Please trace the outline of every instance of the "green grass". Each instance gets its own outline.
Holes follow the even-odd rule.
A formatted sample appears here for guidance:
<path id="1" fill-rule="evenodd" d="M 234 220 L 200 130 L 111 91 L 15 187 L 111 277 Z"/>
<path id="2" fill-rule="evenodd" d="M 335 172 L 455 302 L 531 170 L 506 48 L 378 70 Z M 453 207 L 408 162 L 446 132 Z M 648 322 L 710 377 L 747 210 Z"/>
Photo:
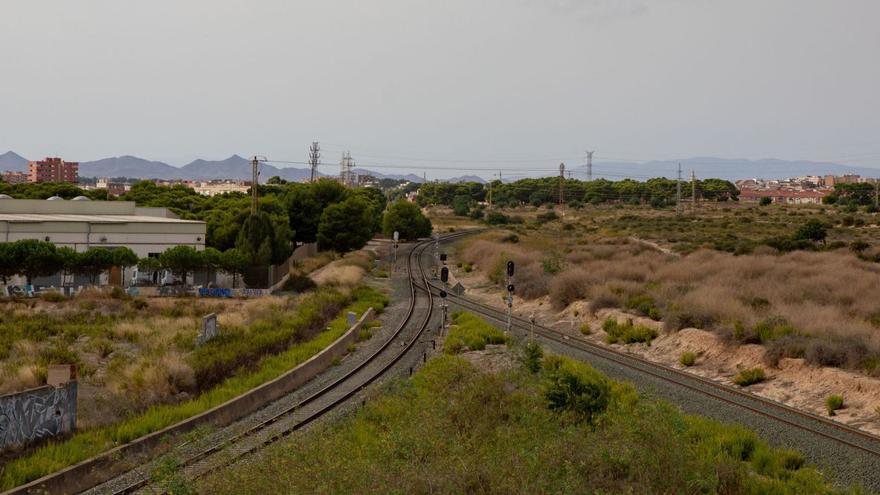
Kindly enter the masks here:
<path id="1" fill-rule="evenodd" d="M 537 374 L 522 367 L 496 373 L 482 371 L 460 357 L 445 355 L 433 359 L 409 380 L 401 380 L 357 412 L 337 422 L 321 426 L 267 448 L 262 462 L 242 464 L 216 473 L 198 484 L 198 492 L 251 494 L 280 493 L 468 493 L 497 494 L 572 493 L 594 494 L 633 493 L 816 494 L 859 493 L 832 487 L 796 452 L 771 448 L 751 431 L 684 414 L 666 403 L 639 397 L 631 386 L 609 380 L 584 363 L 553 356 L 543 359 L 545 366 Z M 554 404 L 584 404 L 580 392 L 595 391 L 596 400 L 588 402 L 592 421 L 570 407 L 550 408 Z M 561 382 L 578 383 L 556 401 L 546 392 L 565 375 Z"/>
<path id="2" fill-rule="evenodd" d="M 229 378 L 197 397 L 179 404 L 153 406 L 146 411 L 117 424 L 77 433 L 66 441 L 48 444 L 25 456 L 15 459 L 4 466 L 0 480 L 0 489 L 9 489 L 71 465 L 147 434 L 151 433 L 212 408 L 280 375 L 320 352 L 348 330 L 347 313 L 351 311 L 361 314 L 371 306 L 378 310 L 383 309 L 387 303 L 387 297 L 373 289 L 362 287 L 352 291 L 353 302 L 341 311 L 340 315 L 331 321 L 324 330 L 310 340 L 294 344 L 281 353 L 261 359 L 252 371 L 242 372 Z"/>
<path id="3" fill-rule="evenodd" d="M 733 382 L 738 385 L 745 387 L 762 382 L 766 380 L 766 376 L 763 368 L 755 367 L 756 368 L 743 369 L 733 378 Z"/>
<path id="4" fill-rule="evenodd" d="M 503 332 L 471 313 L 465 312 L 459 312 L 452 315 L 452 323 L 444 343 L 444 353 L 453 354 L 467 350 L 483 350 L 489 344 L 505 344 L 508 340 Z"/>
<path id="5" fill-rule="evenodd" d="M 603 324 L 603 329 L 607 334 L 606 341 L 611 344 L 621 342 L 625 344 L 640 343 L 650 343 L 653 339 L 657 337 L 657 332 L 652 328 L 641 325 L 634 325 L 629 322 L 621 324 L 615 318 L 608 318 Z"/>

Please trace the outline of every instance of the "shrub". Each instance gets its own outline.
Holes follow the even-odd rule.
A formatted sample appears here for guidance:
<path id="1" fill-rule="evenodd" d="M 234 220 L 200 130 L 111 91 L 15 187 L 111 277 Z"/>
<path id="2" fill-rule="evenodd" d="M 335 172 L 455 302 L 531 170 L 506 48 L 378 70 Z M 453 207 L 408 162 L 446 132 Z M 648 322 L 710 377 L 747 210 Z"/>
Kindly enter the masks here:
<path id="1" fill-rule="evenodd" d="M 603 330 L 607 333 L 606 340 L 609 344 L 620 342 L 627 344 L 642 342 L 650 344 L 653 339 L 657 337 L 657 332 L 652 328 L 641 325 L 634 325 L 630 322 L 619 324 L 615 318 L 608 318 L 603 324 Z"/>
<path id="2" fill-rule="evenodd" d="M 689 367 L 694 365 L 696 360 L 696 354 L 693 352 L 685 352 L 681 354 L 679 361 L 683 366 Z"/>
<path id="3" fill-rule="evenodd" d="M 745 387 L 762 382 L 766 380 L 766 376 L 763 368 L 755 367 L 756 368 L 743 369 L 734 377 L 733 382 L 738 385 Z"/>
<path id="4" fill-rule="evenodd" d="M 590 324 L 585 322 L 581 325 L 579 329 L 582 334 L 585 335 L 589 335 L 592 334 Z"/>
<path id="5" fill-rule="evenodd" d="M 536 219 L 541 223 L 545 223 L 557 220 L 559 217 L 556 212 L 551 210 L 545 213 L 537 215 Z"/>
<path id="6" fill-rule="evenodd" d="M 543 356 L 543 349 L 537 342 L 532 341 L 525 344 L 523 351 L 523 361 L 526 368 L 533 373 L 537 373 L 541 368 L 541 363 Z"/>
<path id="7" fill-rule="evenodd" d="M 829 416 L 834 416 L 836 411 L 844 407 L 844 397 L 840 395 L 831 395 L 826 398 L 825 405 Z"/>
<path id="8" fill-rule="evenodd" d="M 611 394 L 611 386 L 605 377 L 587 364 L 555 357 L 545 359 L 545 368 L 548 380 L 544 394 L 551 410 L 572 412 L 589 423 L 593 423 L 595 417 L 607 408 Z"/>
<path id="9" fill-rule="evenodd" d="M 448 354 L 454 354 L 467 349 L 472 351 L 485 349 L 486 345 L 497 344 L 504 344 L 508 340 L 504 333 L 473 314 L 465 312 L 454 313 L 452 318 L 453 324 L 450 329 L 444 344 L 444 351 Z"/>
<path id="10" fill-rule="evenodd" d="M 288 279 L 283 286 L 283 291 L 290 291 L 298 293 L 301 293 L 316 289 L 317 285 L 309 276 L 302 274 L 290 274 Z"/>
<path id="11" fill-rule="evenodd" d="M 40 297 L 43 301 L 56 303 L 64 301 L 67 299 L 62 292 L 55 291 L 49 291 L 41 293 Z"/>
<path id="12" fill-rule="evenodd" d="M 507 235 L 501 239 L 501 242 L 510 243 L 514 243 L 514 244 L 519 242 L 519 238 L 517 234 L 512 233 Z"/>
<path id="13" fill-rule="evenodd" d="M 661 318 L 660 312 L 656 305 L 654 298 L 649 295 L 643 294 L 635 295 L 629 297 L 626 303 L 627 308 L 635 311 L 642 316 L 646 316 L 654 320 L 660 320 Z"/>
<path id="14" fill-rule="evenodd" d="M 493 210 L 485 215 L 485 223 L 489 225 L 503 225 L 509 223 L 509 218 L 502 213 L 495 210 Z"/>
<path id="15" fill-rule="evenodd" d="M 762 206 L 767 206 L 771 204 L 772 203 L 772 199 L 769 197 L 765 197 L 767 196 L 763 197 L 759 200 L 759 205 Z"/>

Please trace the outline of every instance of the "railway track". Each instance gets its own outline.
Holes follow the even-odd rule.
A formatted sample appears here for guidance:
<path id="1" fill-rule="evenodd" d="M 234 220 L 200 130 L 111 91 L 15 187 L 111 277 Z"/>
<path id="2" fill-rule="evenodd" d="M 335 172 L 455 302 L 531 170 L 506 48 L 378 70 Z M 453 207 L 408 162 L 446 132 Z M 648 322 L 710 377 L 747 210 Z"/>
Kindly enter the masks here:
<path id="1" fill-rule="evenodd" d="M 753 429 L 776 444 L 800 450 L 814 463 L 842 482 L 859 484 L 871 490 L 880 491 L 880 438 L 853 427 L 752 394 L 705 378 L 590 342 L 518 316 L 511 318 L 511 331 L 525 338 L 531 334 L 555 350 L 592 363 L 611 376 L 645 385 L 653 392 L 677 403 L 689 412 L 709 415 L 726 422 L 736 422 Z M 506 311 L 453 294 L 447 294 L 451 304 L 475 313 L 503 327 L 507 320 Z M 437 295 L 442 287 L 427 280 L 426 288 Z"/>
<path id="2" fill-rule="evenodd" d="M 188 479 L 197 479 L 219 470 L 299 430 L 347 402 L 369 385 L 389 373 L 406 355 L 410 354 L 427 330 L 433 314 L 434 297 L 431 291 L 424 289 L 430 286 L 424 267 L 420 260 L 426 249 L 434 244 L 428 240 L 415 245 L 408 253 L 406 264 L 409 298 L 409 304 L 402 320 L 388 339 L 365 359 L 339 377 L 306 396 L 284 405 L 253 424 L 202 447 L 186 449 L 182 459 L 175 459 L 176 468 Z M 151 478 L 148 469 L 130 471 L 84 493 L 120 495 L 139 492 L 154 493 L 150 488 Z M 427 298 L 423 316 L 404 345 L 398 349 L 393 344 L 403 337 L 416 312 L 419 292 Z M 465 233 L 449 234 L 448 238 L 457 238 Z"/>

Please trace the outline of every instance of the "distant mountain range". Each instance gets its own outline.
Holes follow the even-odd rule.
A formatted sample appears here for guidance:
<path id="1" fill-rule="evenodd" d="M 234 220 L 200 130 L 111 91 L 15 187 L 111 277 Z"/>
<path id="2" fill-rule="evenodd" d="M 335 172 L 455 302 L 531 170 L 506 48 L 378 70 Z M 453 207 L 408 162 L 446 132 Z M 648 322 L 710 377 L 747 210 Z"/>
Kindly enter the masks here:
<path id="1" fill-rule="evenodd" d="M 167 179 L 207 180 L 220 179 L 249 180 L 252 176 L 251 161 L 236 154 L 224 160 L 216 161 L 197 159 L 181 167 L 176 167 L 163 162 L 149 160 L 129 155 L 124 155 L 79 163 L 79 175 L 83 177 L 108 177 L 113 178 L 124 177 L 136 179 Z M 265 163 L 260 165 L 260 180 L 265 181 L 274 176 L 290 181 L 299 181 L 309 178 L 311 173 L 309 168 L 278 167 Z M 28 159 L 10 151 L 0 156 L 0 171 L 27 171 Z M 422 178 L 413 174 L 403 175 L 387 175 L 364 169 L 354 169 L 358 175 L 371 175 L 379 179 L 386 178 L 422 182 Z M 325 176 L 319 172 L 318 176 Z"/>
<path id="2" fill-rule="evenodd" d="M 617 180 L 628 177 L 641 180 L 653 177 L 675 178 L 680 162 L 683 178 L 688 179 L 692 170 L 699 179 L 712 177 L 732 180 L 747 178 L 783 178 L 807 175 L 832 175 L 855 174 L 867 177 L 880 177 L 880 168 L 859 167 L 826 162 L 767 159 L 755 160 L 706 157 L 697 157 L 680 160 L 639 162 L 595 161 L 593 167 L 593 177 Z M 223 179 L 246 180 L 251 179 L 251 162 L 237 154 L 223 160 L 214 161 L 198 159 L 178 168 L 163 162 L 146 160 L 135 156 L 125 155 L 80 163 L 79 174 L 84 177 L 124 177 L 142 179 L 183 179 L 200 180 Z M 262 163 L 260 177 L 263 182 L 275 175 L 289 181 L 300 181 L 310 176 L 310 169 L 287 167 L 282 168 Z M 12 151 L 0 155 L 0 171 L 27 171 L 28 160 Z M 355 168 L 357 175 L 371 175 L 379 179 L 407 180 L 422 183 L 423 178 L 415 174 L 384 174 L 366 169 Z M 466 175 L 445 180 L 449 182 L 475 182 L 486 183 L 485 179 L 476 175 Z M 569 168 L 574 178 L 586 179 L 586 167 L 581 164 Z"/>

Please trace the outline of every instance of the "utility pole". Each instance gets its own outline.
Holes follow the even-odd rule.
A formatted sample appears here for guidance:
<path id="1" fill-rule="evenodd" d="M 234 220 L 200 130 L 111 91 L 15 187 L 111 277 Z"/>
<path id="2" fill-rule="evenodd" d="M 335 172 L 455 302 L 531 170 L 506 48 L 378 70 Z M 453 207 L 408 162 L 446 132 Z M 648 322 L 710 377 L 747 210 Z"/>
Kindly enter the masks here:
<path id="1" fill-rule="evenodd" d="M 353 172 L 354 162 L 349 151 L 344 152 L 341 160 L 340 179 L 341 183 L 346 187 L 353 187 Z"/>
<path id="2" fill-rule="evenodd" d="M 875 186 L 875 190 L 874 203 L 875 209 L 880 209 L 880 178 L 875 178 L 874 181 Z"/>
<path id="3" fill-rule="evenodd" d="M 692 211 L 696 211 L 696 183 L 695 174 L 694 170 L 692 170 L 691 175 L 692 197 Z"/>
<path id="4" fill-rule="evenodd" d="M 564 209 L 563 211 L 564 203 L 564 196 L 565 174 L 565 167 L 564 163 L 560 163 L 559 168 L 560 173 L 559 178 L 559 198 L 558 200 L 560 208 L 562 210 L 562 214 L 564 217 Z"/>
<path id="5" fill-rule="evenodd" d="M 267 158 L 254 155 L 252 162 L 252 181 L 251 192 L 252 194 L 251 211 L 252 216 L 257 213 L 258 205 L 258 187 L 259 165 L 260 161 L 265 161 Z"/>
<path id="6" fill-rule="evenodd" d="M 593 155 L 595 152 L 595 150 L 591 151 L 586 151 L 587 159 L 587 181 L 592 181 L 592 161 Z"/>
<path id="7" fill-rule="evenodd" d="M 679 216 L 682 212 L 681 201 L 681 165 L 679 162 L 678 166 L 676 188 L 676 211 Z"/>
<path id="8" fill-rule="evenodd" d="M 311 171 L 310 178 L 310 182 L 315 182 L 316 170 L 319 164 L 320 156 L 320 147 L 318 142 L 312 142 L 312 143 L 309 149 L 309 163 Z"/>

